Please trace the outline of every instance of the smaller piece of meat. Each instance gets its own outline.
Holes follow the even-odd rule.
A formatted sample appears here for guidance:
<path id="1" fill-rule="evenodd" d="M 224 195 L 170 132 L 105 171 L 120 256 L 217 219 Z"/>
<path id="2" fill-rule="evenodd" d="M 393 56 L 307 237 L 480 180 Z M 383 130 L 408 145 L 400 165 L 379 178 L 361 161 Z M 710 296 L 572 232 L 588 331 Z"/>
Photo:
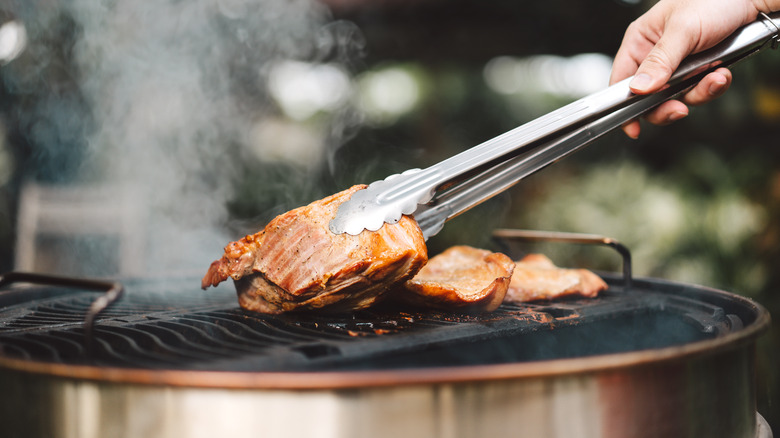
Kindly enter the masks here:
<path id="1" fill-rule="evenodd" d="M 413 278 L 405 283 L 403 288 L 393 292 L 395 299 L 421 307 L 472 312 L 488 312 L 496 309 L 502 302 L 507 291 L 514 267 L 514 262 L 506 255 L 463 245 L 451 247 L 432 258 L 428 262 Z"/>
<path id="2" fill-rule="evenodd" d="M 607 288 L 607 284 L 598 276 L 592 272 L 585 269 L 566 269 L 557 267 L 550 259 L 541 254 L 529 254 L 519 261 L 517 261 L 506 296 L 504 301 L 518 303 L 539 300 L 548 300 L 565 296 L 576 295 L 587 297 L 596 297 L 600 291 Z"/>

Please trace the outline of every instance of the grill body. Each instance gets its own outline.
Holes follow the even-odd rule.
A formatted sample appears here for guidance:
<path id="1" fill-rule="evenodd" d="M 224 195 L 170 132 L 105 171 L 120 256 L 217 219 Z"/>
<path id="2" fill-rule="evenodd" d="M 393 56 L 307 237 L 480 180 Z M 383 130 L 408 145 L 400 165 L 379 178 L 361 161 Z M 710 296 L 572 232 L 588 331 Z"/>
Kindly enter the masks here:
<path id="1" fill-rule="evenodd" d="M 200 436 L 267 437 L 482 437 L 536 436 L 553 437 L 758 437 L 751 348 L 746 346 L 698 358 L 572 374 L 442 382 L 336 388 L 290 389 L 274 388 L 216 388 L 98 381 L 9 372 L 3 373 L 0 381 L 5 393 L 3 412 L 14 414 L 3 419 L 4 429 L 12 437 L 195 437 Z"/>
<path id="2" fill-rule="evenodd" d="M 754 302 L 727 292 L 655 280 L 637 280 L 631 290 L 622 290 L 619 281 L 607 277 L 611 289 L 597 300 L 574 300 L 517 307 L 502 307 L 497 314 L 483 316 L 387 313 L 343 317 L 262 317 L 237 310 L 232 294 L 204 296 L 189 290 L 190 300 L 169 292 L 147 301 L 130 288 L 127 298 L 97 321 L 94 357 L 85 357 L 79 346 L 80 322 L 64 309 L 81 312 L 68 295 L 45 290 L 49 297 L 35 300 L 33 306 L 7 305 L 0 320 L 0 382 L 4 395 L 0 402 L 0 416 L 7 436 L 85 437 L 276 436 L 335 437 L 476 437 L 480 436 L 611 437 L 756 437 L 768 433 L 755 408 L 754 339 L 770 323 L 767 312 Z M 134 348 L 117 336 L 143 330 L 152 325 L 156 342 L 136 340 Z M 50 337 L 69 347 L 55 354 L 37 345 Z M 59 317 L 59 321 L 40 320 L 48 311 Z"/>

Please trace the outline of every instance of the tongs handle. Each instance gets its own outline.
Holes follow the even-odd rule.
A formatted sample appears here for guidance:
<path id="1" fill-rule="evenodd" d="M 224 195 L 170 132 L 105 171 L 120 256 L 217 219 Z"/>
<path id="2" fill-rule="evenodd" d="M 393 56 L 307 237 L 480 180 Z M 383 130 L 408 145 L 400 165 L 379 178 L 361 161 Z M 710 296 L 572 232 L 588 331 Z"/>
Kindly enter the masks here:
<path id="1" fill-rule="evenodd" d="M 426 239 L 440 231 L 446 221 L 502 192 L 531 174 L 575 152 L 628 121 L 640 116 L 664 101 L 680 93 L 690 87 L 688 80 L 669 87 L 647 98 L 636 100 L 629 105 L 581 127 L 532 148 L 527 153 L 513 157 L 467 179 L 437 195 L 428 203 L 420 205 L 414 213 L 415 218 L 422 229 Z M 701 77 L 689 79 L 695 84 Z"/>
<path id="2" fill-rule="evenodd" d="M 356 234 L 364 229 L 377 230 L 384 222 L 393 223 L 399 220 L 402 214 L 413 214 L 422 228 L 426 238 L 436 234 L 447 220 L 507 189 L 521 179 L 568 155 L 628 121 L 638 117 L 665 101 L 687 90 L 716 68 L 730 66 L 770 44 L 776 45 L 779 33 L 780 13 L 773 13 L 741 28 L 713 48 L 687 58 L 673 75 L 666 88 L 657 93 L 641 96 L 632 94 L 628 86 L 630 78 L 581 99 L 423 170 L 414 169 L 371 184 L 368 189 L 354 193 L 351 200 L 342 205 L 330 226 L 332 232 Z"/>

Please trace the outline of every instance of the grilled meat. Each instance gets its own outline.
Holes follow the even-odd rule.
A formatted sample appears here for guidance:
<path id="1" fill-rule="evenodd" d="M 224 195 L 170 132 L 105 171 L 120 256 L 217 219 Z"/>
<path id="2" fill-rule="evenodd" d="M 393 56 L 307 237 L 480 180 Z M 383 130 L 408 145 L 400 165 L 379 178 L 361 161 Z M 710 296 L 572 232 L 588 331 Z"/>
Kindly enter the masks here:
<path id="1" fill-rule="evenodd" d="M 502 302 L 506 293 L 515 263 L 506 255 L 466 246 L 454 246 L 431 258 L 418 274 L 404 284 L 405 287 L 393 292 L 394 298 L 417 306 L 460 311 L 491 311 L 496 309 Z"/>
<path id="2" fill-rule="evenodd" d="M 253 311 L 275 314 L 290 311 L 321 309 L 325 311 L 348 311 L 366 308 L 372 304 L 393 285 L 403 282 L 415 275 L 427 261 L 427 249 L 420 228 L 411 217 L 405 216 L 396 224 L 385 224 L 378 232 L 364 231 L 360 235 L 334 234 L 328 229 L 328 222 L 335 216 L 338 206 L 350 198 L 353 193 L 367 186 L 359 185 L 274 218 L 262 231 L 226 245 L 223 258 L 212 263 L 202 282 L 202 287 L 215 286 L 230 277 L 234 279 L 241 307 Z"/>
<path id="3" fill-rule="evenodd" d="M 542 254 L 530 254 L 517 262 L 504 301 L 517 303 L 537 300 L 552 299 L 572 295 L 578 295 L 586 297 L 595 297 L 602 290 L 607 289 L 607 284 L 598 276 L 592 272 L 584 269 L 565 269 L 555 266 L 551 260 Z"/>

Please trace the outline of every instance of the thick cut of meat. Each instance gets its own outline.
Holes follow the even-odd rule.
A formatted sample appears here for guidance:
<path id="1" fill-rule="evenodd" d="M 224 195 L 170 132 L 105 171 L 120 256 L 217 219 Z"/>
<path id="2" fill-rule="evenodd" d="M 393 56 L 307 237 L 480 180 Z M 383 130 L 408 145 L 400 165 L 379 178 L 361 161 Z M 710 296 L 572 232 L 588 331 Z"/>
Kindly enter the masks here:
<path id="1" fill-rule="evenodd" d="M 592 272 L 584 269 L 565 269 L 555 266 L 551 260 L 542 254 L 529 254 L 517 263 L 504 301 L 517 303 L 537 300 L 550 299 L 571 295 L 578 295 L 586 297 L 596 297 L 600 291 L 606 289 L 607 285 L 601 278 Z"/>
<path id="2" fill-rule="evenodd" d="M 502 302 L 506 293 L 515 263 L 506 255 L 466 246 L 453 246 L 430 259 L 427 265 L 423 267 L 415 277 L 405 283 L 405 287 L 393 292 L 397 299 L 419 306 L 448 310 L 471 311 L 491 311 L 496 309 Z"/>
<path id="3" fill-rule="evenodd" d="M 427 250 L 421 230 L 413 218 L 405 216 L 396 224 L 385 224 L 377 232 L 364 231 L 358 235 L 334 234 L 328 229 L 328 223 L 335 215 L 338 207 L 357 191 L 367 186 L 359 185 L 308 205 L 292 210 L 273 219 L 262 231 L 228 244 L 222 258 L 212 263 L 202 282 L 202 287 L 215 286 L 229 277 L 234 279 L 241 307 L 254 311 L 274 314 L 289 311 L 318 309 L 341 312 L 366 308 L 372 304 L 393 285 L 403 282 L 415 275 L 427 261 Z"/>

